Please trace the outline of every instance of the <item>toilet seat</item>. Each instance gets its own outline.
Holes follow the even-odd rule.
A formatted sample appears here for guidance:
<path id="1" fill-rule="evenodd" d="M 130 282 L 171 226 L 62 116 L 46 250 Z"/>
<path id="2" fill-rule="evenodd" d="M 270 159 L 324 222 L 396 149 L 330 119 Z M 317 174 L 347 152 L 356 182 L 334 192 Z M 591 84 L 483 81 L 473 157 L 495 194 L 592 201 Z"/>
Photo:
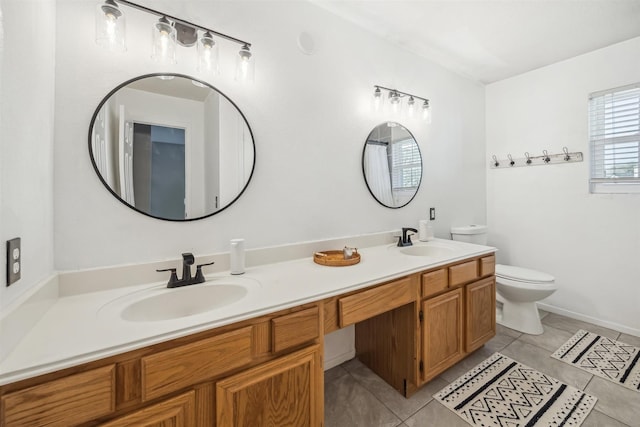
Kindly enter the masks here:
<path id="1" fill-rule="evenodd" d="M 496 264 L 495 269 L 495 274 L 497 278 L 501 278 L 510 281 L 532 284 L 548 285 L 554 283 L 554 277 L 546 273 L 519 267 L 507 265 Z"/>

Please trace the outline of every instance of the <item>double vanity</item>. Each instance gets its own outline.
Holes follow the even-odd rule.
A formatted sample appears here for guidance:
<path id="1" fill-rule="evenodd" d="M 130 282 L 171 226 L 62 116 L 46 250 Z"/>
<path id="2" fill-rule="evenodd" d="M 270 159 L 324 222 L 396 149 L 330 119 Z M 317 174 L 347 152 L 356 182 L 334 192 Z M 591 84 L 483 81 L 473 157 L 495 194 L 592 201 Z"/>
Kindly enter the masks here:
<path id="1" fill-rule="evenodd" d="M 403 395 L 408 397 L 417 389 L 485 343 L 495 334 L 495 248 L 439 239 L 403 248 L 387 243 L 358 249 L 363 261 L 350 267 L 327 267 L 314 264 L 310 257 L 252 266 L 243 276 L 231 276 L 226 272 L 208 274 L 206 283 L 169 290 L 161 283 L 99 289 L 68 292 L 61 297 L 0 365 L 0 426 L 145 425 L 222 426 L 323 426 L 323 370 L 324 334 L 355 324 L 356 356 Z"/>

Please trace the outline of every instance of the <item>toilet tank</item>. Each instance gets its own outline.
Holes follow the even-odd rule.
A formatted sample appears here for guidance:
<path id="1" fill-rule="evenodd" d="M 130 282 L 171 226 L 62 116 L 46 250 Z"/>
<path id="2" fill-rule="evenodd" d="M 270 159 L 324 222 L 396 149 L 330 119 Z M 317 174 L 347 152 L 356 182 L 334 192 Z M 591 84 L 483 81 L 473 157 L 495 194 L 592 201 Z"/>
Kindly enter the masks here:
<path id="1" fill-rule="evenodd" d="M 451 227 L 451 231 L 452 239 L 456 241 L 460 241 L 477 244 L 483 245 L 487 245 L 487 235 L 488 227 L 485 225 L 472 224 L 463 226 Z"/>

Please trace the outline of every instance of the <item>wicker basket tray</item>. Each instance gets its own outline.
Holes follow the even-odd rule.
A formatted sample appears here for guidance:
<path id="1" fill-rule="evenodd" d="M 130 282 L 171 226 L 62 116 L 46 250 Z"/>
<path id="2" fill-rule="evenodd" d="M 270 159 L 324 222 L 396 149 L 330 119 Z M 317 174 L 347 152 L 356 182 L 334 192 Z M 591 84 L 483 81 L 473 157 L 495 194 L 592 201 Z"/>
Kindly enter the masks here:
<path id="1" fill-rule="evenodd" d="M 348 266 L 353 265 L 359 263 L 361 259 L 360 255 L 356 250 L 353 254 L 351 258 L 345 260 L 343 250 L 331 250 L 327 251 L 317 252 L 314 255 L 314 262 L 321 265 L 330 266 Z"/>

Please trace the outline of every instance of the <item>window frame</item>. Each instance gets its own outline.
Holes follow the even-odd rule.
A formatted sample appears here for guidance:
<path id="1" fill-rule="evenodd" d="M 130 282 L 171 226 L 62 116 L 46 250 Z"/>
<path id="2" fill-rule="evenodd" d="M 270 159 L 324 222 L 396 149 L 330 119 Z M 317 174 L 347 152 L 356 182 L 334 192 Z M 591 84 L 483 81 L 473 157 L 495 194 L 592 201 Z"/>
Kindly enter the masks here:
<path id="1" fill-rule="evenodd" d="M 640 83 L 636 83 L 588 94 L 588 127 L 590 156 L 590 167 L 589 184 L 591 193 L 616 194 L 640 194 L 640 175 L 637 171 L 640 167 Z M 602 176 L 604 170 L 617 165 L 613 156 L 619 155 L 619 151 L 627 148 L 632 149 L 631 155 L 637 154 L 637 160 L 628 163 L 634 170 L 634 177 L 610 177 Z M 633 91 L 629 97 L 635 105 L 630 108 L 631 114 L 625 117 L 624 123 L 631 122 L 633 123 L 622 125 L 618 121 L 618 135 L 607 136 L 607 129 L 612 130 L 616 128 L 616 116 L 621 114 L 620 110 L 607 114 L 607 103 L 620 102 L 624 97 L 623 92 Z M 635 147 L 623 147 L 629 144 L 635 144 Z"/>

